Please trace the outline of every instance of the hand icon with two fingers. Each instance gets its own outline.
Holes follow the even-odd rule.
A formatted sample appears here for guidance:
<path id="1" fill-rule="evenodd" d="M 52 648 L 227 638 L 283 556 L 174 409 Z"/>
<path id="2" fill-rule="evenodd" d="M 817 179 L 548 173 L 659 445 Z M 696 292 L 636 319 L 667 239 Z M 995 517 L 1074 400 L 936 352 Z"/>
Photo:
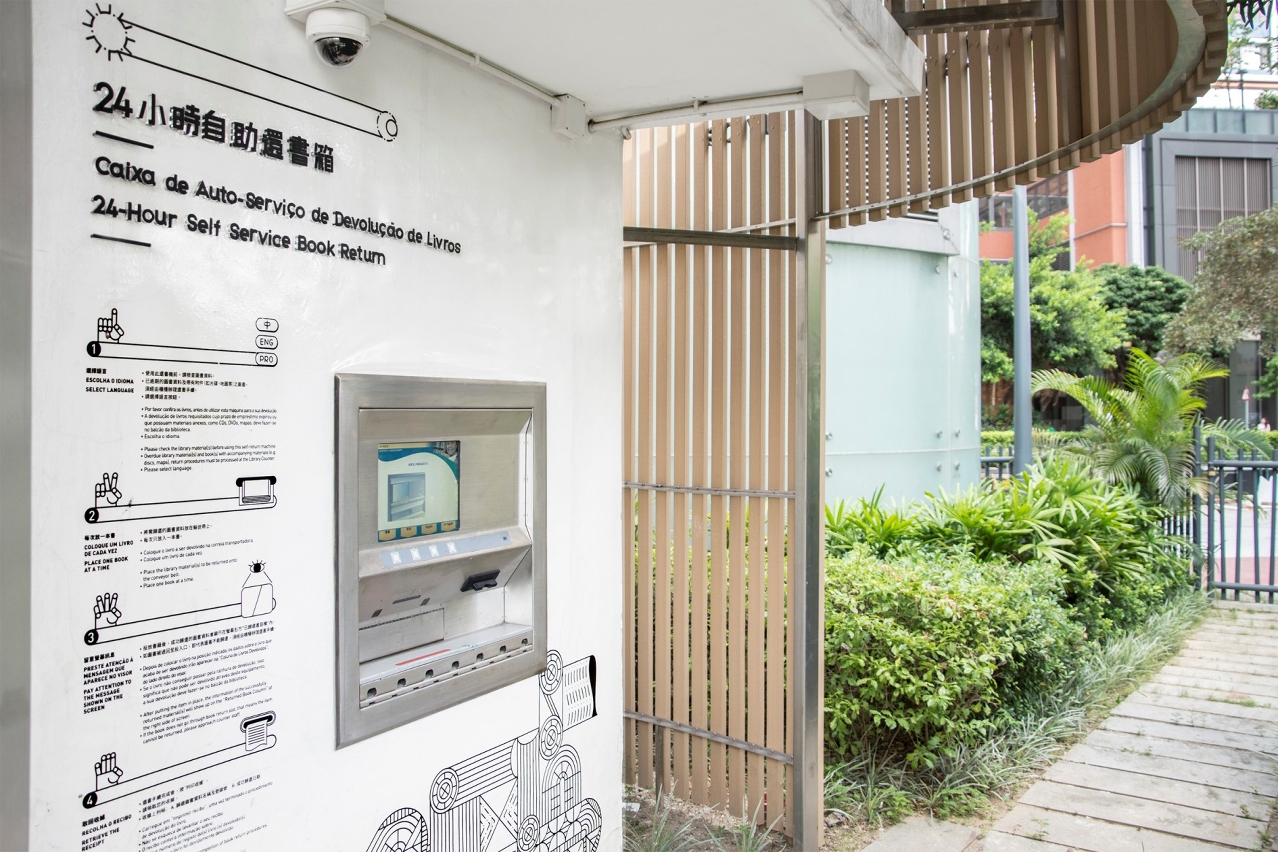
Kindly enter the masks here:
<path id="1" fill-rule="evenodd" d="M 100 500 L 105 499 L 107 503 L 113 506 L 117 504 L 123 495 L 117 487 L 118 473 L 105 474 L 104 472 L 102 482 L 95 483 L 94 492 L 96 500 Z"/>

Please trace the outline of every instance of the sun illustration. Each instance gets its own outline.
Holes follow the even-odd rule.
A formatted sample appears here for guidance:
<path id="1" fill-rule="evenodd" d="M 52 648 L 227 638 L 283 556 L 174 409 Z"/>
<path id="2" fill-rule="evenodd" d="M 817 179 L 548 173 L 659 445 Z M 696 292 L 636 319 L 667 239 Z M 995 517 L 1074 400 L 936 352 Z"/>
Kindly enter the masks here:
<path id="1" fill-rule="evenodd" d="M 111 4 L 104 10 L 101 6 L 95 4 L 94 10 L 86 10 L 89 19 L 82 24 L 91 30 L 86 40 L 96 42 L 95 54 L 106 50 L 108 62 L 113 56 L 122 59 L 126 56 L 132 56 L 128 45 L 136 40 L 127 33 L 133 26 L 124 20 L 123 12 L 113 15 Z"/>

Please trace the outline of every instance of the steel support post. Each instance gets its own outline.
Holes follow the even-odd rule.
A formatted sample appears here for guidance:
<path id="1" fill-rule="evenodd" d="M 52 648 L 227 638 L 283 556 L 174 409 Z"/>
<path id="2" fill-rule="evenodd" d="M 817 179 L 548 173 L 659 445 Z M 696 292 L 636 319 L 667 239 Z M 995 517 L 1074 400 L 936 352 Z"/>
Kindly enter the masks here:
<path id="1" fill-rule="evenodd" d="M 1029 261 L 1027 195 L 1025 186 L 1015 186 L 1013 193 L 1013 219 L 1014 241 L 1013 261 L 1014 287 L 1014 405 L 1013 409 L 1014 439 L 1013 475 L 1021 474 L 1032 462 L 1031 353 Z"/>
<path id="2" fill-rule="evenodd" d="M 796 112 L 796 230 L 800 241 L 797 260 L 795 339 L 797 363 L 793 432 L 796 512 L 791 521 L 790 574 L 794 598 L 794 623 L 790 625 L 794 704 L 791 717 L 794 754 L 792 800 L 794 851 L 816 852 L 820 846 L 823 823 L 823 727 L 824 569 L 824 422 L 825 222 L 815 218 L 820 211 L 823 178 L 820 122 L 804 109 Z"/>

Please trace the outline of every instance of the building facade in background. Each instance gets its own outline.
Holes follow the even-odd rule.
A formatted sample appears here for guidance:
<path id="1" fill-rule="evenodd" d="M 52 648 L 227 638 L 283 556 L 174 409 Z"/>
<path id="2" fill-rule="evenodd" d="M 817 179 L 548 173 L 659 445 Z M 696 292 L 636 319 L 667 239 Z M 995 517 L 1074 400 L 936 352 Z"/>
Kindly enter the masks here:
<path id="1" fill-rule="evenodd" d="M 1278 193 L 1278 110 L 1194 108 L 1145 139 L 1069 172 L 1040 181 L 1028 189 L 1030 205 L 1040 217 L 1067 213 L 1071 218 L 1068 251 L 1057 257 L 1060 268 L 1111 264 L 1157 265 L 1192 282 L 1200 258 L 1180 245 L 1180 239 L 1211 229 L 1230 218 L 1254 214 L 1270 207 Z M 1272 423 L 1278 420 L 1278 401 L 1242 398 L 1255 395 L 1254 381 L 1265 371 L 1258 340 L 1242 340 L 1229 355 L 1230 377 L 1209 382 L 1207 417 L 1245 419 L 1255 424 L 1263 415 Z M 981 259 L 1008 262 L 1012 253 L 1011 194 L 978 201 L 984 230 L 980 236 Z M 1067 429 L 1081 424 L 1081 409 L 1068 401 L 1043 415 L 1049 424 Z M 1212 101 L 1224 101 L 1223 81 L 1211 94 Z"/>

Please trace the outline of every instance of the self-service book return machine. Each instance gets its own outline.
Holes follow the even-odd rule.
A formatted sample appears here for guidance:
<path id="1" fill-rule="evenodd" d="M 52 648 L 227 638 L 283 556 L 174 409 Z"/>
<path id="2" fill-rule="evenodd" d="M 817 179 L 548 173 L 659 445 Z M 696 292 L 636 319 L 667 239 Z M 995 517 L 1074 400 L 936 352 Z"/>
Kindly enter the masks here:
<path id="1" fill-rule="evenodd" d="M 338 747 L 344 746 L 540 672 L 547 655 L 545 559 L 546 399 L 544 384 L 339 374 L 336 381 Z"/>

